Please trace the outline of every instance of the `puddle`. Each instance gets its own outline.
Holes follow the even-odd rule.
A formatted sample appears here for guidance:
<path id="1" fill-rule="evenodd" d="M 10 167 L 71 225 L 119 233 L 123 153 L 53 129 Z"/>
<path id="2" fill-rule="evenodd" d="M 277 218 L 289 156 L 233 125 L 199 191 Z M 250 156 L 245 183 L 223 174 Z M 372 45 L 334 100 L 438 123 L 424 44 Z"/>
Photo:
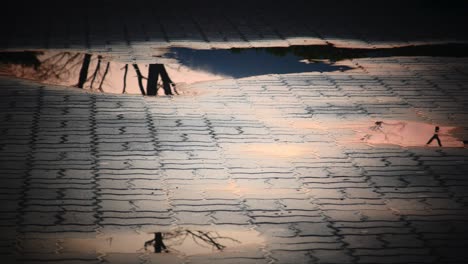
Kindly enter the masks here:
<path id="1" fill-rule="evenodd" d="M 155 62 L 148 64 L 140 63 L 132 64 L 120 62 L 118 57 L 114 57 L 108 54 L 90 54 L 61 51 L 41 51 L 7 52 L 0 53 L 1 73 L 48 84 L 53 84 L 111 93 L 147 94 L 154 95 L 157 86 L 157 95 L 172 94 L 197 94 L 197 91 L 189 91 L 190 84 L 208 81 L 271 74 L 297 73 L 319 71 L 343 71 L 351 68 L 347 66 L 334 65 L 329 63 L 304 61 L 304 57 L 289 51 L 283 51 L 279 52 L 275 51 L 282 48 L 257 49 L 198 50 L 179 48 L 171 49 L 155 49 L 147 60 Z"/>
<path id="2" fill-rule="evenodd" d="M 464 142 L 455 136 L 464 130 L 463 128 L 452 126 L 443 126 L 420 122 L 400 120 L 357 121 L 323 122 L 318 122 L 299 120 L 291 123 L 290 126 L 297 129 L 314 130 L 333 133 L 339 131 L 343 136 L 339 136 L 338 140 L 345 144 L 348 142 L 359 142 L 374 145 L 396 145 L 404 147 L 439 147 L 437 137 L 439 138 L 442 147 L 465 147 Z M 436 126 L 439 127 L 438 133 L 435 132 Z M 429 142 L 433 137 L 433 141 Z M 351 133 L 346 133 L 347 130 Z M 438 136 L 434 137 L 435 133 Z"/>
<path id="3" fill-rule="evenodd" d="M 442 147 L 457 148 L 461 148 L 466 147 L 466 140 L 458 138 L 466 135 L 466 130 L 461 127 L 439 125 L 421 122 L 402 120 L 380 120 L 376 121 L 370 120 L 341 120 L 333 119 L 317 121 L 302 119 L 288 119 L 286 120 L 274 120 L 273 125 L 285 128 L 292 129 L 300 134 L 307 135 L 311 133 L 324 136 L 324 140 L 338 140 L 341 144 L 354 143 L 363 143 L 373 145 L 396 145 L 404 147 L 440 147 L 437 140 L 438 137 Z M 249 145 L 242 147 L 233 148 L 236 152 L 245 154 L 246 155 L 282 158 L 293 157 L 302 157 L 306 155 L 312 155 L 321 151 L 313 144 L 299 144 L 261 144 Z M 436 134 L 435 130 L 436 126 L 440 128 Z"/>
<path id="4" fill-rule="evenodd" d="M 259 248 L 264 244 L 264 240 L 257 231 L 243 228 L 231 228 L 219 227 L 207 229 L 202 227 L 185 228 L 182 227 L 168 230 L 161 230 L 150 233 L 132 233 L 118 232 L 110 234 L 106 234 L 95 238 L 69 238 L 47 239 L 33 238 L 23 242 L 21 246 L 27 252 L 42 252 L 48 249 L 58 254 L 76 253 L 81 254 L 92 253 L 97 252 L 103 254 L 119 253 L 134 254 L 172 254 L 186 256 L 210 254 L 215 254 L 223 252 L 232 252 L 246 249 L 250 247 Z"/>
<path id="5" fill-rule="evenodd" d="M 0 52 L 0 72 L 3 74 L 36 81 L 47 84 L 54 84 L 112 93 L 146 94 L 153 95 L 157 89 L 157 95 L 172 94 L 182 94 L 193 95 L 198 93 L 190 90 L 190 85 L 196 83 L 231 78 L 239 78 L 270 74 L 279 74 L 313 72 L 332 72 L 349 70 L 353 67 L 336 62 L 355 58 L 401 56 L 440 56 L 459 57 L 468 56 L 468 44 L 442 44 L 438 45 L 427 45 L 369 49 L 336 47 L 331 45 L 318 45 L 260 48 L 231 49 L 217 50 L 198 50 L 183 48 L 161 49 L 153 49 L 143 63 L 136 62 L 135 64 L 120 61 L 118 55 L 110 53 L 106 54 L 90 54 L 53 50 L 44 51 Z"/>
<path id="6" fill-rule="evenodd" d="M 453 134 L 462 128 L 447 126 L 438 126 L 431 124 L 407 121 L 377 121 L 372 125 L 362 130 L 357 130 L 359 139 L 362 141 L 372 145 L 391 144 L 406 147 L 421 147 L 425 146 L 432 147 L 439 147 L 438 139 L 442 147 L 464 147 L 464 142 L 456 138 Z M 438 128 L 436 132 L 436 127 Z"/>
<path id="7" fill-rule="evenodd" d="M 233 146 L 228 150 L 240 155 L 253 158 L 261 158 L 284 159 L 302 157 L 310 156 L 317 157 L 313 144 L 291 143 L 265 143 L 263 144 L 252 144 Z"/>

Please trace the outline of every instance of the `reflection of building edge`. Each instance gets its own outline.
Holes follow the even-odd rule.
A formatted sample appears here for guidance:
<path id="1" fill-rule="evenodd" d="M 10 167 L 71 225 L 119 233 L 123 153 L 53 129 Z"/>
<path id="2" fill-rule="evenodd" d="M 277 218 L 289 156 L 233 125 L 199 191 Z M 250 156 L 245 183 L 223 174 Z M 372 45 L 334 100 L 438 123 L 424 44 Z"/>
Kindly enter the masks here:
<path id="1" fill-rule="evenodd" d="M 164 252 L 169 252 L 169 250 L 166 246 L 163 241 L 165 238 L 167 242 L 168 240 L 172 240 L 174 246 L 183 244 L 186 239 L 190 237 L 196 244 L 200 246 L 205 248 L 210 247 L 215 250 L 220 251 L 224 250 L 226 246 L 222 244 L 220 240 L 229 240 L 234 242 L 240 244 L 241 242 L 233 238 L 220 236 L 217 232 L 210 232 L 197 230 L 193 231 L 185 229 L 180 228 L 168 233 L 154 232 L 154 239 L 145 242 L 144 245 L 146 251 L 148 246 L 154 246 L 154 253 L 161 253 L 164 249 Z"/>

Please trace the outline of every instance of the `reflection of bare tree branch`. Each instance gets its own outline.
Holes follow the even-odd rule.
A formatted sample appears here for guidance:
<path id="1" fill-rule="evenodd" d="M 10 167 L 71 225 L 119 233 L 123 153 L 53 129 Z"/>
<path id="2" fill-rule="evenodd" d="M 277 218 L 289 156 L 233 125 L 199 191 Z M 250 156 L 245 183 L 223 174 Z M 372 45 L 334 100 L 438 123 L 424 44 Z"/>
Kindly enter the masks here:
<path id="1" fill-rule="evenodd" d="M 142 81 L 143 77 L 139 68 L 137 64 L 133 64 L 133 66 L 137 75 L 138 83 L 140 90 L 142 95 L 146 95 L 144 89 Z"/>
<path id="2" fill-rule="evenodd" d="M 104 81 L 109 70 L 110 62 L 107 62 L 105 70 L 101 80 L 100 84 L 98 88 L 99 91 L 104 92 L 104 89 L 103 91 L 102 86 L 104 82 Z"/>
<path id="3" fill-rule="evenodd" d="M 208 234 L 201 231 L 196 231 L 199 233 L 197 234 L 196 234 L 189 230 L 187 230 L 187 233 L 191 234 L 193 237 L 198 238 L 206 243 L 216 247 L 219 250 L 221 250 L 225 248 L 226 247 L 220 244 L 216 241 L 211 238 Z"/>
<path id="4" fill-rule="evenodd" d="M 56 65 L 61 65 L 59 64 L 62 59 L 70 53 L 64 52 L 62 52 L 54 55 L 44 60 L 43 59 L 42 66 L 38 72 L 38 78 L 41 80 L 46 80 L 51 78 L 52 76 L 54 79 L 58 79 L 60 75 L 57 71 Z"/>
<path id="5" fill-rule="evenodd" d="M 93 87 L 93 84 L 100 69 L 101 61 L 102 58 L 99 54 L 98 59 L 97 65 L 93 74 L 92 81 L 91 79 L 90 89 L 94 88 Z"/>
<path id="6" fill-rule="evenodd" d="M 128 70 L 128 65 L 127 63 L 124 67 L 125 71 L 124 70 L 123 83 L 123 89 L 122 94 L 125 94 L 126 92 L 126 82 Z"/>
<path id="7" fill-rule="evenodd" d="M 36 68 L 36 70 L 33 74 L 34 78 L 43 81 L 43 80 L 50 81 L 59 81 L 66 80 L 76 71 L 78 66 L 83 63 L 81 61 L 82 57 L 81 54 L 77 53 L 64 52 L 60 52 L 46 58 L 42 60 L 40 67 Z M 25 73 L 23 70 L 23 74 Z M 31 72 L 28 73 L 31 74 Z"/>
<path id="8" fill-rule="evenodd" d="M 189 237 L 198 245 L 202 247 L 210 246 L 220 251 L 221 251 L 227 247 L 222 244 L 220 240 L 229 240 L 238 243 L 242 243 L 235 239 L 228 237 L 221 237 L 218 233 L 214 232 L 207 232 L 198 230 L 194 231 L 183 229 L 177 229 L 173 231 L 164 234 L 164 238 L 160 232 L 155 233 L 155 238 L 144 243 L 145 248 L 146 250 L 147 246 L 154 245 L 155 249 L 155 253 L 160 253 L 162 248 L 167 251 L 166 247 L 162 240 L 163 238 L 167 241 L 171 241 L 173 245 L 180 245 Z"/>

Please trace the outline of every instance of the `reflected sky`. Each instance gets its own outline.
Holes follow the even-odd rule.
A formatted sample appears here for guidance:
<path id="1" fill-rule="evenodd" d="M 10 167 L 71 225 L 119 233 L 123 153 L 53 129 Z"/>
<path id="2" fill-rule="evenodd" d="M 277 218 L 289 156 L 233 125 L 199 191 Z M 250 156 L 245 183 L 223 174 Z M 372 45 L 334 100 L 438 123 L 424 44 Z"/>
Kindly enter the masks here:
<path id="1" fill-rule="evenodd" d="M 293 53 L 287 52 L 279 56 L 276 54 L 268 51 L 272 49 L 243 49 L 221 50 L 197 50 L 182 48 L 171 49 L 172 52 L 171 56 L 176 59 L 183 65 L 193 69 L 210 72 L 217 75 L 228 76 L 234 78 L 242 78 L 246 77 L 270 74 L 282 74 L 308 72 L 325 72 L 342 71 L 351 69 L 350 67 L 331 64 L 327 62 L 318 61 L 314 62 L 307 61 L 303 56 L 299 56 Z"/>

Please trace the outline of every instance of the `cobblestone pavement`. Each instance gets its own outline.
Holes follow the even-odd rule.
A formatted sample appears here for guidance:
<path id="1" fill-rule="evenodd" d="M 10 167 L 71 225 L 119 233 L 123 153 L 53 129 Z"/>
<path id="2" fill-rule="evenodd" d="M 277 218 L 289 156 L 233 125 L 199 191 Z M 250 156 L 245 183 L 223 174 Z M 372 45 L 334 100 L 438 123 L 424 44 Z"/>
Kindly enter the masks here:
<path id="1" fill-rule="evenodd" d="M 405 120 L 444 126 L 457 126 L 456 137 L 466 140 L 468 133 L 467 59 L 418 57 L 412 58 L 359 59 L 347 62 L 356 68 L 346 72 L 312 73 L 260 76 L 242 79 L 231 79 L 195 85 L 198 96 L 150 97 L 88 93 L 78 89 L 48 86 L 2 77 L 0 82 L 1 232 L 0 251 L 2 262 L 37 263 L 370 263 L 465 263 L 468 228 L 467 194 L 468 150 L 462 147 L 407 147 L 367 144 L 356 137 L 360 129 L 371 126 L 375 120 Z M 152 232 L 168 232 L 177 229 L 214 231 L 228 234 L 241 244 L 219 253 L 199 255 L 182 250 L 156 254 L 142 246 Z"/>

